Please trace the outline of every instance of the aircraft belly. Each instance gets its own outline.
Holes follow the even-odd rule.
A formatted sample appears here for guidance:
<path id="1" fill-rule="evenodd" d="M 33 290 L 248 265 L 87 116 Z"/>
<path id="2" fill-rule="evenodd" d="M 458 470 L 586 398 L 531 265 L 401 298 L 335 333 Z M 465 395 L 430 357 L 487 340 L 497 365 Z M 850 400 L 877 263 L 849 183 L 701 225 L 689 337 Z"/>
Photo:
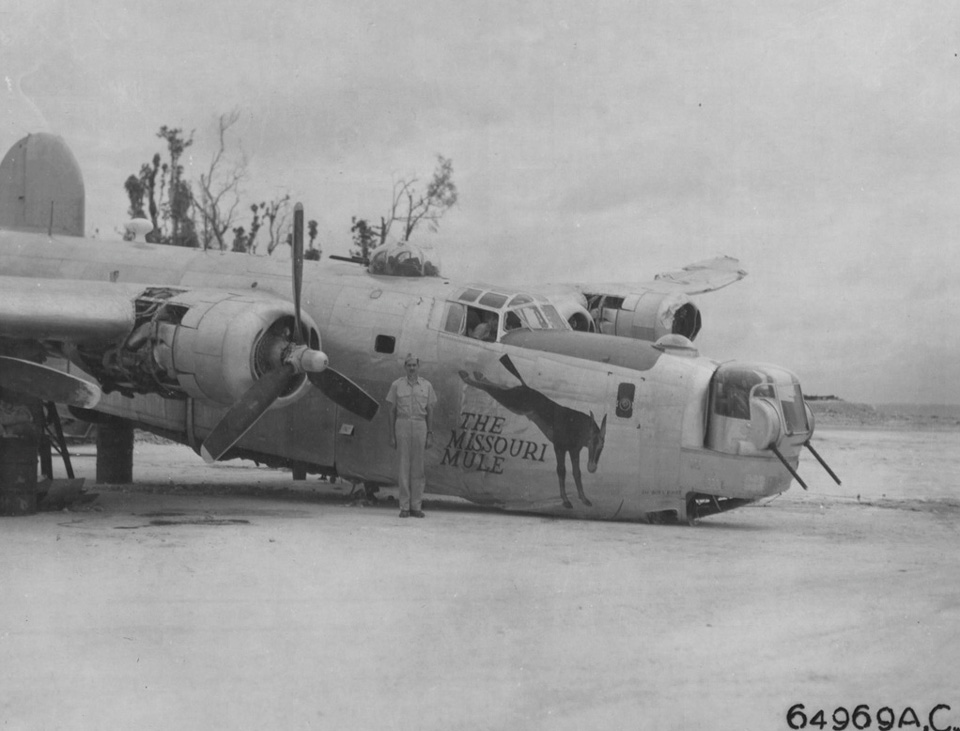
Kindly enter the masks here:
<path id="1" fill-rule="evenodd" d="M 186 401 L 165 399 L 155 394 L 138 395 L 132 398 L 113 393 L 104 395 L 97 405 L 96 411 L 132 421 L 137 424 L 147 425 L 166 432 L 186 435 Z"/>
<path id="2" fill-rule="evenodd" d="M 778 494 L 788 489 L 791 481 L 791 476 L 777 460 L 760 457 L 752 457 L 724 454 L 702 449 L 686 449 L 682 450 L 681 460 L 680 482 L 685 492 L 694 492 L 725 497 L 748 499 L 757 499 Z"/>
<path id="3" fill-rule="evenodd" d="M 287 406 L 270 408 L 243 437 L 237 444 L 239 448 L 320 466 L 332 466 L 334 462 L 334 447 L 336 428 L 336 405 L 317 394 L 310 392 Z"/>
<path id="4" fill-rule="evenodd" d="M 334 461 L 335 406 L 326 400 L 311 394 L 291 404 L 268 410 L 258 422 L 236 445 L 241 449 L 276 456 L 282 459 L 300 461 L 316 465 L 332 465 Z M 195 401 L 167 399 L 155 394 L 138 395 L 131 398 L 114 393 L 105 395 L 97 406 L 97 411 L 129 420 L 145 428 L 153 428 L 184 443 L 189 443 L 191 432 L 195 441 L 204 439 L 222 415 L 223 409 Z M 303 424 L 310 424 L 309 429 L 304 429 Z"/>

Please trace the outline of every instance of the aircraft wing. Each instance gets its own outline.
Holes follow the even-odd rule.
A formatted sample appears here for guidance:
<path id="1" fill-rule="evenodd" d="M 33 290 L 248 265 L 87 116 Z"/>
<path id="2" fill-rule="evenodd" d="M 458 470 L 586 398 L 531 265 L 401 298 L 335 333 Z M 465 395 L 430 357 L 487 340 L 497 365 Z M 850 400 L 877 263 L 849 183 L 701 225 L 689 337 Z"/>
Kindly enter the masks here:
<path id="1" fill-rule="evenodd" d="M 666 294 L 677 293 L 692 295 L 705 293 L 723 288 L 744 278 L 748 273 L 741 269 L 739 260 L 725 255 L 690 264 L 680 269 L 657 274 L 652 281 L 645 282 L 574 285 L 580 292 L 600 293 L 622 297 L 649 292 Z"/>
<path id="2" fill-rule="evenodd" d="M 143 286 L 93 281 L 75 281 L 20 277 L 0 276 L 0 337 L 37 342 L 79 343 L 92 342 L 110 343 L 120 339 L 129 333 L 135 323 L 134 300 Z"/>
<path id="3" fill-rule="evenodd" d="M 348 377 L 329 367 L 327 356 L 317 348 L 321 339 L 315 322 L 293 302 L 269 293 L 209 288 L 0 276 L 0 386 L 46 400 L 90 407 L 93 395 L 70 396 L 88 382 L 34 362 L 41 352 L 67 358 L 93 377 L 106 392 L 117 391 L 126 395 L 154 393 L 166 397 L 190 397 L 229 409 L 204 446 L 212 459 L 220 457 L 281 395 L 300 390 L 304 377 L 332 401 L 369 421 L 377 412 L 379 403 Z"/>
<path id="4" fill-rule="evenodd" d="M 72 282 L 43 279 L 1 276 L 0 281 L 0 386 L 44 400 L 91 409 L 102 396 L 99 387 L 85 380 L 59 370 L 42 365 L 33 360 L 40 350 L 59 355 L 70 346 L 96 347 L 100 351 L 120 342 L 131 330 L 135 322 L 133 301 L 138 288 L 104 282 Z"/>

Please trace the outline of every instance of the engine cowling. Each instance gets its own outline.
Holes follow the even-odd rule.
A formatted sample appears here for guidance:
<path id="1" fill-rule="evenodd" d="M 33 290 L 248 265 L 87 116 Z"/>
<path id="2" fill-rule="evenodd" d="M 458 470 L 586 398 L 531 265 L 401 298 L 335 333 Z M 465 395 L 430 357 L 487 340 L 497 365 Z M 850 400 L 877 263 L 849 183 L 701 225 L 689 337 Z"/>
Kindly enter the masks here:
<path id="1" fill-rule="evenodd" d="M 188 290 L 158 287 L 145 290 L 136 300 L 137 320 L 132 332 L 120 347 L 103 359 L 103 369 L 92 369 L 101 381 L 121 392 L 158 392 L 166 396 L 186 396 L 222 405 L 232 405 L 264 374 L 281 366 L 290 346 L 290 338 L 296 324 L 293 303 L 269 295 L 239 294 L 217 290 Z M 303 341 L 312 348 L 320 349 L 320 338 L 315 323 L 308 316 L 302 315 Z M 288 399 L 301 390 L 306 378 L 300 378 L 281 398 Z"/>

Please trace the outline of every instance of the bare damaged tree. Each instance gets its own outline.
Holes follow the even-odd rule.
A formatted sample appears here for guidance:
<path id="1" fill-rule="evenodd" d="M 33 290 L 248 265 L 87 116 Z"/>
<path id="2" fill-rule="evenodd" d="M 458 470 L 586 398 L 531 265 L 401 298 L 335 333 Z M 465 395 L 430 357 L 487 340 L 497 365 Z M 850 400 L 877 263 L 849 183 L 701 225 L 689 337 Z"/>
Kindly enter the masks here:
<path id="1" fill-rule="evenodd" d="M 287 241 L 286 233 L 290 226 L 288 220 L 290 213 L 290 195 L 286 194 L 281 197 L 273 200 L 266 204 L 262 203 L 263 211 L 263 216 L 267 224 L 266 228 L 269 237 L 267 251 L 268 255 L 272 254 L 279 244 Z"/>
<path id="2" fill-rule="evenodd" d="M 452 160 L 437 154 L 437 164 L 432 178 L 423 191 L 417 191 L 418 178 L 400 179 L 394 185 L 390 210 L 387 216 L 381 216 L 379 226 L 370 224 L 365 218 L 353 217 L 351 229 L 354 245 L 351 254 L 368 262 L 370 248 L 384 244 L 394 223 L 399 222 L 403 225 L 402 241 L 407 242 L 419 225 L 425 222 L 431 231 L 436 232 L 439 227 L 439 221 L 458 201 L 458 192 L 453 180 Z"/>
<path id="3" fill-rule="evenodd" d="M 241 152 L 238 158 L 228 159 L 226 137 L 231 127 L 237 123 L 241 114 L 235 109 L 229 113 L 220 115 L 218 122 L 218 147 L 205 173 L 201 173 L 199 179 L 199 195 L 195 196 L 194 205 L 203 225 L 202 240 L 203 249 L 215 246 L 221 250 L 229 248 L 225 237 L 234 227 L 240 202 L 240 183 L 246 178 L 248 161 L 246 155 Z"/>
<path id="4" fill-rule="evenodd" d="M 390 215 L 387 220 L 381 219 L 381 243 L 385 240 L 391 226 L 396 220 L 403 223 L 402 241 L 407 242 L 414 231 L 422 222 L 426 222 L 430 230 L 436 232 L 441 218 L 458 200 L 458 191 L 452 179 L 453 171 L 451 159 L 438 155 L 437 159 L 438 163 L 432 178 L 424 191 L 418 192 L 415 186 L 419 182 L 417 178 L 399 180 L 394 186 L 393 197 Z"/>

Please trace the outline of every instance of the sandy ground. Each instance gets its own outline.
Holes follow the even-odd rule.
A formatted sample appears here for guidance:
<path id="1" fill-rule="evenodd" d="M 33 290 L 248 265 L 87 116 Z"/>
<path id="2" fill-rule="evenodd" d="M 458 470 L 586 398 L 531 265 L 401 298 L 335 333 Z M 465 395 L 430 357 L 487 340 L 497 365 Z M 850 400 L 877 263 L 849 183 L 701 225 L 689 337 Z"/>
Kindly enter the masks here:
<path id="1" fill-rule="evenodd" d="M 957 488 L 960 433 L 837 430 L 818 433 L 819 450 L 845 481 L 835 487 L 810 457 L 800 465 L 811 492 L 797 489 L 767 503 L 705 520 L 695 528 L 585 522 L 506 514 L 444 500 L 427 501 L 427 520 L 399 520 L 394 506 L 360 507 L 344 499 L 347 488 L 309 480 L 293 491 L 290 476 L 233 462 L 209 468 L 183 447 L 137 444 L 136 486 L 104 489 L 90 509 L 0 521 L 0 728 L 9 729 L 788 729 L 787 711 L 800 702 L 808 718 L 825 708 L 826 728 L 841 728 L 830 718 L 836 708 L 868 704 L 874 730 L 883 706 L 908 728 L 960 728 L 960 492 Z M 74 460 L 79 474 L 94 477 L 93 449 L 83 446 Z"/>

